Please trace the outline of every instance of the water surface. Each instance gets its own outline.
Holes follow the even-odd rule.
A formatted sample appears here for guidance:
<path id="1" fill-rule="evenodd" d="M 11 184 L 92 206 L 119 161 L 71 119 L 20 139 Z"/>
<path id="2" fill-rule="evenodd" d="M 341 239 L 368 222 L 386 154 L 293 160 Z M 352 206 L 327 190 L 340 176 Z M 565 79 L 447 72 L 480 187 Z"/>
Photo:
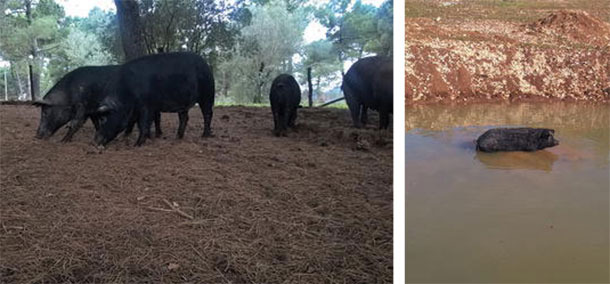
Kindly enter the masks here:
<path id="1" fill-rule="evenodd" d="M 609 166 L 610 152 L 609 105 L 553 104 L 524 104 L 494 105 L 482 104 L 466 106 L 430 106 L 408 107 L 406 111 L 406 215 L 406 276 L 409 283 L 609 283 L 610 181 Z M 493 127 L 515 127 L 519 126 L 553 128 L 561 145 L 536 152 L 479 153 L 475 150 L 473 141 L 486 130 Z"/>

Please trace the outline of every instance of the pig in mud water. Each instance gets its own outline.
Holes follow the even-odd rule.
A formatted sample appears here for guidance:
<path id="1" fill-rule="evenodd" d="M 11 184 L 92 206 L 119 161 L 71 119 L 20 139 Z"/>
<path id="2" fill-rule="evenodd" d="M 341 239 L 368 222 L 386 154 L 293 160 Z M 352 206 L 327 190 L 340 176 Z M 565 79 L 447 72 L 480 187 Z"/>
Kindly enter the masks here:
<path id="1" fill-rule="evenodd" d="M 380 56 L 373 56 L 360 59 L 349 68 L 343 79 L 342 89 L 350 111 L 354 127 L 359 128 L 367 124 L 367 109 L 370 108 L 379 111 L 380 118 L 379 129 L 387 129 L 390 122 L 389 116 L 393 109 L 393 67 L 391 58 Z"/>
<path id="2" fill-rule="evenodd" d="M 287 127 L 294 127 L 297 116 L 297 109 L 299 106 L 301 98 L 301 91 L 297 82 L 292 75 L 285 74 L 281 74 L 274 79 L 271 88 L 269 98 L 274 121 L 274 134 L 277 136 L 286 136 Z"/>
<path id="3" fill-rule="evenodd" d="M 92 121 L 97 131 L 99 127 L 98 116 L 96 112 L 105 95 L 103 91 L 106 85 L 119 70 L 119 66 L 115 65 L 107 66 L 87 66 L 78 68 L 70 72 L 61 78 L 48 92 L 42 100 L 34 102 L 34 105 L 41 106 L 41 117 L 39 126 L 37 131 L 36 138 L 45 139 L 50 137 L 65 124 L 69 123 L 69 130 L 63 138 L 61 142 L 67 142 L 71 140 L 73 136 L 82 126 L 89 117 Z"/>
<path id="4" fill-rule="evenodd" d="M 177 112 L 179 116 L 179 125 L 177 137 L 182 139 L 188 120 L 188 110 L 197 102 L 203 115 L 204 123 L 203 137 L 212 136 L 211 123 L 214 101 L 214 80 L 211 68 L 203 58 L 195 53 L 185 52 L 176 52 L 151 55 L 139 58 L 126 63 L 120 67 L 117 80 L 106 89 L 107 95 L 98 109 L 98 113 L 102 116 L 99 130 L 96 132 L 95 143 L 101 146 L 105 145 L 111 141 L 128 126 L 131 117 L 137 117 L 139 136 L 135 146 L 141 146 L 150 135 L 150 123 L 159 112 Z"/>
<path id="5" fill-rule="evenodd" d="M 559 141 L 554 138 L 554 130 L 541 128 L 498 128 L 494 129 L 491 129 L 482 134 L 476 141 L 476 146 L 477 150 L 485 152 L 510 151 L 534 151 L 558 145 Z"/>

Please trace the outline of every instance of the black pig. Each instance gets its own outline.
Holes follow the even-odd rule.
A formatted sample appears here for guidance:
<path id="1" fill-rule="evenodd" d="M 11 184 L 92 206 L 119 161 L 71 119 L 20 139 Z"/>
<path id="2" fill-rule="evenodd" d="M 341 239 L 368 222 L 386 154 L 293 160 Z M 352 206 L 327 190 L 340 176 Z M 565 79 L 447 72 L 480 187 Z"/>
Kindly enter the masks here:
<path id="1" fill-rule="evenodd" d="M 380 116 L 379 129 L 387 129 L 389 125 L 389 115 L 393 109 L 393 67 L 391 58 L 380 56 L 373 56 L 360 59 L 349 68 L 343 79 L 342 87 L 351 115 L 354 127 L 359 128 L 367 124 L 367 109 L 370 108 L 379 111 Z"/>
<path id="2" fill-rule="evenodd" d="M 212 136 L 211 121 L 213 113 L 214 97 L 214 80 L 211 68 L 201 56 L 190 52 L 176 52 L 151 55 L 139 58 L 126 63 L 120 67 L 118 78 L 113 84 L 109 84 L 106 91 L 108 95 L 102 102 L 97 112 L 103 115 L 102 122 L 94 140 L 97 145 L 104 145 L 111 141 L 128 126 L 130 118 L 137 117 L 139 136 L 135 146 L 141 146 L 150 135 L 150 123 L 159 112 L 177 112 L 179 116 L 179 125 L 177 137 L 182 139 L 188 120 L 188 110 L 198 102 L 203 115 L 204 123 L 203 136 Z"/>
<path id="3" fill-rule="evenodd" d="M 510 151 L 534 151 L 558 145 L 559 141 L 554 138 L 554 129 L 534 128 L 497 128 L 495 129 L 491 129 L 482 134 L 476 141 L 476 146 L 477 150 L 485 152 Z"/>
<path id="4" fill-rule="evenodd" d="M 113 65 L 108 66 L 87 66 L 78 68 L 68 73 L 59 80 L 47 93 L 42 100 L 34 102 L 34 105 L 41 106 L 41 117 L 39 126 L 36 134 L 36 138 L 45 139 L 50 137 L 65 124 L 70 123 L 68 131 L 61 141 L 66 142 L 70 141 L 75 133 L 79 130 L 89 117 L 97 130 L 99 127 L 98 117 L 96 111 L 105 96 L 103 90 L 107 83 L 118 70 L 119 66 Z"/>
<path id="5" fill-rule="evenodd" d="M 277 136 L 286 136 L 287 127 L 294 127 L 297 116 L 297 109 L 299 106 L 301 98 L 301 91 L 297 82 L 292 75 L 282 74 L 277 76 L 272 83 L 269 98 L 274 121 L 274 134 Z"/>

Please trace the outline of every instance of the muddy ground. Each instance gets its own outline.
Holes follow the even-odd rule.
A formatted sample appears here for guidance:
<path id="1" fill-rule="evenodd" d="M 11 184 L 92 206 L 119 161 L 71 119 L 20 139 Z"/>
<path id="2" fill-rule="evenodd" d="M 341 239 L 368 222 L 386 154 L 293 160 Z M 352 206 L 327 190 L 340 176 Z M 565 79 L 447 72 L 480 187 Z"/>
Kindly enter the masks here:
<path id="1" fill-rule="evenodd" d="M 610 102 L 610 26 L 606 1 L 558 0 L 529 1 L 525 0 L 497 1 L 493 0 L 463 0 L 437 1 L 411 0 L 407 5 L 405 29 L 406 49 L 405 97 L 407 104 L 491 102 L 587 101 L 592 102 Z"/>
<path id="2" fill-rule="evenodd" d="M 93 136 L 93 127 L 89 121 L 70 144 L 59 143 L 66 130 L 62 129 L 49 142 L 33 139 L 38 124 L 39 112 L 35 107 L 2 105 L 0 111 L 0 283 L 137 283 L 165 282 L 218 283 L 373 283 L 392 282 L 392 132 L 376 130 L 377 116 L 373 114 L 370 129 L 352 130 L 347 109 L 299 109 L 298 132 L 291 132 L 287 138 L 277 138 L 271 135 L 272 120 L 269 108 L 235 107 L 216 107 L 212 126 L 216 137 L 203 139 L 201 113 L 193 108 L 184 140 L 176 140 L 177 114 L 162 115 L 164 136 L 138 148 L 133 147 L 137 132 L 126 141 L 114 141 L 100 154 L 89 144 Z"/>

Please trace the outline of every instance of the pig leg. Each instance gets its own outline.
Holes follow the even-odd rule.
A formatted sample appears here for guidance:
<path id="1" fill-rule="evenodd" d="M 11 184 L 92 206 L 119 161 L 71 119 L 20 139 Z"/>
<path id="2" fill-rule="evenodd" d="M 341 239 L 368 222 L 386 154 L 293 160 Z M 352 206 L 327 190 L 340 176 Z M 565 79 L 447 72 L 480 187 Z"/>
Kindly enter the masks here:
<path id="1" fill-rule="evenodd" d="M 183 138 L 185 130 L 188 120 L 188 112 L 186 111 L 182 111 L 178 113 L 179 117 L 179 126 L 177 135 L 177 139 L 179 139 Z"/>
<path id="2" fill-rule="evenodd" d="M 156 112 L 154 117 L 155 129 L 155 135 L 158 139 L 159 136 L 160 138 L 162 134 L 160 120 L 160 112 Z"/>
<path id="3" fill-rule="evenodd" d="M 379 114 L 380 116 L 379 130 L 380 129 L 388 129 L 390 120 L 389 119 L 389 111 L 385 110 L 380 110 Z"/>
<path id="4" fill-rule="evenodd" d="M 126 138 L 131 134 L 135 125 L 138 120 L 138 117 L 135 112 L 134 112 L 130 118 L 127 126 L 124 132 L 123 137 Z"/>
<path id="5" fill-rule="evenodd" d="M 213 115 L 213 111 L 214 99 L 213 94 L 212 92 L 211 98 L 206 100 L 200 100 L 198 103 L 200 107 L 203 116 L 204 122 L 204 130 L 202 136 L 203 137 L 213 137 L 212 131 L 211 128 L 211 122 Z"/>
<path id="6" fill-rule="evenodd" d="M 96 115 L 92 115 L 91 114 L 90 119 L 92 122 L 94 126 L 96 131 L 99 130 L 100 126 L 99 119 Z"/>
<path id="7" fill-rule="evenodd" d="M 145 107 L 144 107 L 139 110 L 138 120 L 139 136 L 136 142 L 135 146 L 140 146 L 144 143 L 147 138 L 150 138 L 150 124 L 152 119 L 151 118 L 151 113 L 149 109 Z"/>
<path id="8" fill-rule="evenodd" d="M 297 116 L 297 108 L 294 108 L 291 112 L 291 114 L 288 123 L 288 127 L 294 128 L 295 127 L 295 123 Z"/>
<path id="9" fill-rule="evenodd" d="M 362 105 L 362 108 L 360 120 L 363 127 L 367 124 L 368 120 L 367 111 L 367 107 L 364 105 Z"/>
<path id="10" fill-rule="evenodd" d="M 360 103 L 355 101 L 350 102 L 352 103 L 348 103 L 348 107 L 349 107 L 353 123 L 353 126 L 356 128 L 361 128 L 362 126 L 359 120 L 360 116 Z"/>
<path id="11" fill-rule="evenodd" d="M 275 136 L 280 136 L 281 128 L 279 119 L 280 117 L 280 115 L 276 107 L 272 109 L 273 114 L 274 124 L 274 130 L 273 132 Z"/>
<path id="12" fill-rule="evenodd" d="M 346 84 L 344 87 L 344 93 L 347 104 L 350 111 L 353 123 L 354 128 L 361 128 L 360 119 L 360 113 L 361 103 L 354 96 L 353 90 L 348 86 Z"/>
<path id="13" fill-rule="evenodd" d="M 290 117 L 289 116 L 289 111 L 287 107 L 283 107 L 281 111 L 279 121 L 280 119 L 281 135 L 282 136 L 287 136 L 287 128 L 289 121 Z"/>
<path id="14" fill-rule="evenodd" d="M 76 107 L 76 113 L 74 117 L 70 122 L 68 131 L 61 141 L 62 142 L 69 142 L 71 141 L 73 136 L 82 126 L 85 123 L 86 119 L 85 111 L 84 107 L 80 105 Z"/>

